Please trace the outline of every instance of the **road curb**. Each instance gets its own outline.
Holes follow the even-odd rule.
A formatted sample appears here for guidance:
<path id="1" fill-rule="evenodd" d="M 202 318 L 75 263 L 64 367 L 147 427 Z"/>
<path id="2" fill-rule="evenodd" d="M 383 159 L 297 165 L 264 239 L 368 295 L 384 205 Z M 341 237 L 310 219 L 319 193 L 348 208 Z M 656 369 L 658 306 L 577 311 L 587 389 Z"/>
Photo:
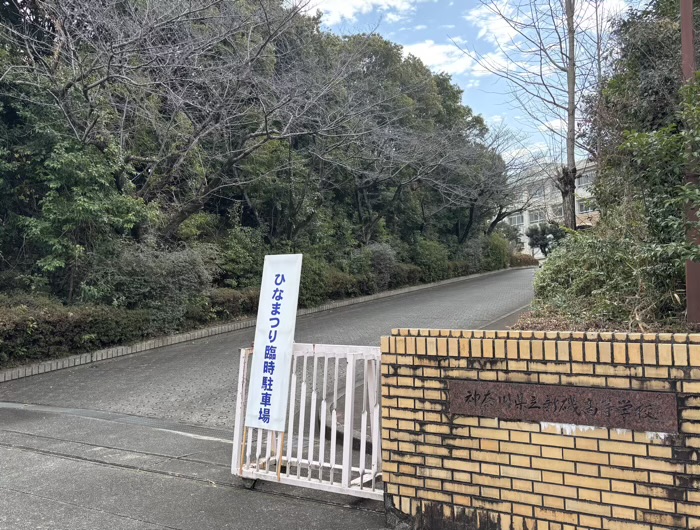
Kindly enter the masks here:
<path id="1" fill-rule="evenodd" d="M 257 320 L 252 318 L 182 333 L 148 340 L 125 346 L 118 346 L 52 360 L 43 361 L 0 371 L 0 383 L 32 376 L 120 357 L 176 344 L 205 338 L 243 329 L 254 327 Z M 297 317 L 331 310 L 362 303 L 436 287 L 475 279 L 517 269 L 528 269 L 536 267 L 514 267 L 512 268 L 460 277 L 441 281 L 398 289 L 361 297 L 327 303 L 314 308 L 300 309 L 297 313 Z"/>

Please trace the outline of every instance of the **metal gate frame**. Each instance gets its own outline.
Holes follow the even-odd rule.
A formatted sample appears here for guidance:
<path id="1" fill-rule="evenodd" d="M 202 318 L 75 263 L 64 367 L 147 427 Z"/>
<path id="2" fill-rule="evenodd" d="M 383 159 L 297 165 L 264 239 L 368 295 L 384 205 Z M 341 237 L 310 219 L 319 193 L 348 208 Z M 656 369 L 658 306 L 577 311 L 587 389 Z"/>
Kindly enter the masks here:
<path id="1" fill-rule="evenodd" d="M 252 348 L 241 349 L 235 416 L 232 462 L 232 473 L 243 478 L 266 480 L 382 501 L 384 492 L 381 480 L 381 412 L 380 379 L 381 354 L 379 347 L 302 344 L 294 344 L 287 430 L 283 433 L 261 429 L 244 427 Z M 337 452 L 338 436 L 338 404 L 339 368 L 345 365 L 345 397 L 341 456 Z M 363 393 L 359 430 L 355 424 L 355 394 L 360 388 Z M 357 363 L 362 363 L 362 386 L 356 385 Z M 354 435 L 359 431 L 359 456 L 353 453 Z M 368 427 L 370 438 L 370 454 L 368 454 Z M 310 367 L 312 371 L 311 381 L 307 381 Z M 295 410 L 299 396 L 299 411 Z M 333 374 L 328 373 L 332 363 Z"/>

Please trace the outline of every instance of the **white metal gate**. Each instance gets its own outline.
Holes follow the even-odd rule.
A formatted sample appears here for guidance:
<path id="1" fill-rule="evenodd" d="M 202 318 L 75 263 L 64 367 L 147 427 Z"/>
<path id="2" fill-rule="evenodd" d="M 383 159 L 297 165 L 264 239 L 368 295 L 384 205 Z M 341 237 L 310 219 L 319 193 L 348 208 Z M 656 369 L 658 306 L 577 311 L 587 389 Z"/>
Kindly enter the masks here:
<path id="1" fill-rule="evenodd" d="M 233 446 L 232 473 L 245 478 L 270 480 L 287 484 L 380 500 L 384 497 L 381 481 L 381 450 L 380 349 L 376 347 L 300 344 L 295 344 L 294 348 L 286 433 L 282 434 L 262 429 L 244 427 L 252 348 L 242 349 L 238 385 Z M 360 395 L 361 391 L 361 410 L 355 410 L 356 402 L 359 408 Z M 339 411 L 338 400 L 345 402 Z M 342 424 L 342 434 L 337 428 Z"/>

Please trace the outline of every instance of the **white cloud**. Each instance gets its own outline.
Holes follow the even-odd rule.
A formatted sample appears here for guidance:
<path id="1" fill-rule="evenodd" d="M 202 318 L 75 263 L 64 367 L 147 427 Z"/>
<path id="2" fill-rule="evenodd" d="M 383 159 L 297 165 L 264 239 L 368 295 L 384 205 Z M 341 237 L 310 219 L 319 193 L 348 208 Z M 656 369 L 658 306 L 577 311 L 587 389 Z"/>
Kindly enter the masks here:
<path id="1" fill-rule="evenodd" d="M 506 0 L 495 4 L 492 7 L 488 5 L 482 5 L 467 12 L 463 18 L 478 28 L 478 38 L 486 41 L 500 48 L 507 48 L 518 33 L 513 28 L 499 13 L 509 17 L 514 17 L 513 9 L 508 4 Z"/>
<path id="2" fill-rule="evenodd" d="M 416 25 L 413 29 L 417 31 L 423 30 L 427 29 L 428 26 L 424 25 L 420 24 L 422 25 Z"/>
<path id="3" fill-rule="evenodd" d="M 428 40 L 418 43 L 404 46 L 404 53 L 413 55 L 419 58 L 430 68 L 436 72 L 444 72 L 450 74 L 462 74 L 470 71 L 473 67 L 474 63 L 473 59 L 464 53 L 452 43 L 440 44 L 432 40 Z"/>
<path id="4" fill-rule="evenodd" d="M 407 20 L 407 15 L 394 12 L 388 12 L 384 17 L 384 18 L 387 22 L 391 24 L 401 22 Z"/>
<path id="5" fill-rule="evenodd" d="M 560 118 L 556 118 L 540 124 L 538 128 L 539 131 L 544 133 L 551 132 L 559 133 L 567 129 L 567 123 L 564 119 Z"/>
<path id="6" fill-rule="evenodd" d="M 313 12 L 320 9 L 323 13 L 323 19 L 324 23 L 330 26 L 336 25 L 344 21 L 356 22 L 358 15 L 364 15 L 377 11 L 383 13 L 388 13 L 386 16 L 389 22 L 397 22 L 402 17 L 415 11 L 416 4 L 429 0 L 315 0 L 310 3 L 307 10 Z"/>

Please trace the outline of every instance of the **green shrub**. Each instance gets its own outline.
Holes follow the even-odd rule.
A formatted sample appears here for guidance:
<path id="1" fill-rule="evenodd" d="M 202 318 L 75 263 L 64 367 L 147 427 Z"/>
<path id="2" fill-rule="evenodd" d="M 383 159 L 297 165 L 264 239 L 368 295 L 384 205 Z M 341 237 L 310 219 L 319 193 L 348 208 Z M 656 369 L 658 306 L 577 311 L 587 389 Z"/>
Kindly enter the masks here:
<path id="1" fill-rule="evenodd" d="M 331 267 L 328 272 L 326 280 L 328 297 L 333 300 L 356 296 L 359 292 L 357 279 L 352 275 Z"/>
<path id="2" fill-rule="evenodd" d="M 212 279 L 212 258 L 208 247 L 178 249 L 174 251 L 154 248 L 146 245 L 121 245 L 110 255 L 103 255 L 96 258 L 82 286 L 82 301 L 130 309 L 146 309 L 150 311 L 152 332 L 176 331 L 184 319 L 189 305 L 195 303 L 209 289 Z"/>
<path id="3" fill-rule="evenodd" d="M 465 276 L 472 274 L 477 271 L 472 269 L 471 263 L 467 261 L 450 261 L 448 264 L 448 274 L 449 278 L 455 278 Z"/>
<path id="4" fill-rule="evenodd" d="M 328 299 L 328 285 L 327 280 L 329 273 L 329 265 L 323 260 L 311 255 L 304 255 L 303 259 L 299 297 L 299 307 L 316 307 Z"/>
<path id="5" fill-rule="evenodd" d="M 390 282 L 389 287 L 393 289 L 408 286 L 418 285 L 420 282 L 422 271 L 418 266 L 410 264 L 400 263 L 396 263 L 393 272 Z"/>
<path id="6" fill-rule="evenodd" d="M 528 254 L 519 253 L 511 255 L 510 260 L 510 266 L 512 267 L 535 266 L 539 265 L 539 261 L 534 257 Z"/>
<path id="7" fill-rule="evenodd" d="M 251 288 L 241 291 L 243 298 L 241 305 L 242 315 L 255 315 L 258 309 L 260 294 L 260 290 L 256 288 Z"/>
<path id="8" fill-rule="evenodd" d="M 243 314 L 243 309 L 244 295 L 240 291 L 229 288 L 215 288 L 210 291 L 209 295 L 210 307 L 212 312 L 218 320 L 223 320 L 237 318 Z"/>
<path id="9" fill-rule="evenodd" d="M 249 287 L 258 287 L 260 282 L 265 254 L 269 252 L 269 248 L 266 244 L 261 230 L 243 227 L 238 227 L 228 231 L 224 240 L 219 243 L 220 251 L 218 258 L 218 262 L 223 273 L 221 280 L 224 285 L 234 288 Z"/>
<path id="10" fill-rule="evenodd" d="M 389 288 L 394 270 L 397 264 L 395 252 L 390 245 L 383 243 L 372 243 L 353 252 L 351 258 L 349 266 L 351 272 L 356 279 L 359 292 L 366 295 L 386 290 Z"/>
<path id="11" fill-rule="evenodd" d="M 0 366 L 45 359 L 57 358 L 140 340 L 147 336 L 150 325 L 150 316 L 149 311 L 90 305 L 66 307 L 53 300 L 38 297 L 29 304 L 24 303 L 27 297 L 11 299 L 4 297 L 0 302 Z"/>
<path id="12" fill-rule="evenodd" d="M 508 268 L 510 261 L 510 251 L 508 242 L 504 237 L 497 233 L 493 233 L 484 240 L 483 255 L 481 266 L 481 271 L 493 271 Z"/>
<path id="13" fill-rule="evenodd" d="M 542 314 L 550 313 L 561 315 L 573 322 L 585 324 L 598 322 L 623 324 L 629 328 L 644 328 L 645 324 L 662 322 L 671 318 L 681 318 L 684 306 L 682 298 L 683 264 L 681 260 L 671 260 L 666 255 L 658 253 L 655 245 L 642 242 L 625 234 L 624 230 L 614 231 L 595 230 L 590 232 L 577 232 L 565 240 L 553 251 L 535 278 L 536 310 Z"/>
<path id="14" fill-rule="evenodd" d="M 421 280 L 426 283 L 439 281 L 447 278 L 448 270 L 449 254 L 447 248 L 438 242 L 420 238 L 414 249 L 414 262 L 421 270 Z"/>

